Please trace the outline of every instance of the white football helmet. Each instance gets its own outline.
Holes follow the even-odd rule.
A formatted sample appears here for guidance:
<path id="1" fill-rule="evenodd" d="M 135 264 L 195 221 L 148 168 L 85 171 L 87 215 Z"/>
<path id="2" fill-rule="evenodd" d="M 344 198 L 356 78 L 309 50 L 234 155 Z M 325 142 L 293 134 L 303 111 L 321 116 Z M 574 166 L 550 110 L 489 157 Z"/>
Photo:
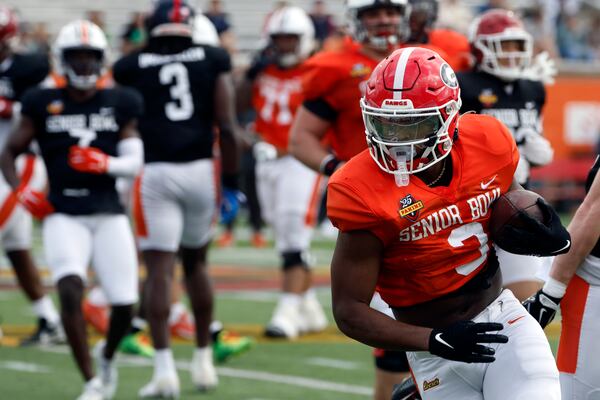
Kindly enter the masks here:
<path id="1" fill-rule="evenodd" d="M 408 0 L 346 0 L 346 14 L 349 31 L 355 40 L 359 42 L 367 42 L 372 46 L 384 50 L 391 50 L 402 42 L 408 36 L 408 23 L 409 9 Z M 361 20 L 361 13 L 367 10 L 380 7 L 395 7 L 399 9 L 402 14 L 402 18 L 400 24 L 396 27 L 394 32 L 390 32 L 383 35 L 371 35 Z"/>
<path id="2" fill-rule="evenodd" d="M 106 37 L 102 30 L 98 26 L 91 22 L 86 20 L 77 20 L 66 25 L 61 29 L 56 39 L 52 50 L 55 63 L 56 70 L 60 75 L 64 75 L 70 86 L 82 90 L 87 90 L 95 87 L 98 80 L 103 73 L 106 64 L 108 48 Z M 69 52 L 73 51 L 89 51 L 93 53 L 97 56 L 97 60 L 91 63 L 86 64 L 75 62 L 69 59 Z"/>
<path id="3" fill-rule="evenodd" d="M 269 17 L 266 28 L 267 35 L 271 38 L 276 35 L 297 35 L 299 38 L 299 43 L 294 53 L 284 53 L 278 55 L 278 64 L 283 67 L 290 67 L 298 64 L 309 56 L 315 47 L 315 36 L 313 24 L 306 12 L 300 8 L 295 6 L 287 6 L 277 10 Z"/>
<path id="4" fill-rule="evenodd" d="M 192 39 L 195 44 L 201 44 L 213 46 L 217 47 L 220 46 L 220 40 L 216 29 L 210 20 L 203 14 L 199 14 L 194 17 Z"/>

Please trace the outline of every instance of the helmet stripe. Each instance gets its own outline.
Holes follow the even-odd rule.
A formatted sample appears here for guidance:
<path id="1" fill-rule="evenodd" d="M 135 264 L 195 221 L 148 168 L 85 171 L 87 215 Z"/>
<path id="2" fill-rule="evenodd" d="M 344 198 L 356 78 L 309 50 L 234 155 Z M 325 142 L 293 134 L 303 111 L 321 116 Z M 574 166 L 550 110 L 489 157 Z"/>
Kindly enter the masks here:
<path id="1" fill-rule="evenodd" d="M 181 15 L 180 11 L 181 5 L 181 0 L 174 0 L 173 6 L 174 6 L 172 17 L 173 22 L 181 22 Z"/>
<path id="2" fill-rule="evenodd" d="M 402 99 L 402 91 L 396 89 L 402 89 L 403 87 L 404 78 L 407 64 L 411 54 L 416 48 L 412 47 L 408 47 L 403 49 L 397 63 L 395 72 L 393 90 L 394 88 L 394 99 L 398 100 Z"/>
<path id="3" fill-rule="evenodd" d="M 80 29 L 81 29 L 81 36 L 82 44 L 88 44 L 89 40 L 88 28 L 87 23 L 86 21 L 82 21 Z"/>

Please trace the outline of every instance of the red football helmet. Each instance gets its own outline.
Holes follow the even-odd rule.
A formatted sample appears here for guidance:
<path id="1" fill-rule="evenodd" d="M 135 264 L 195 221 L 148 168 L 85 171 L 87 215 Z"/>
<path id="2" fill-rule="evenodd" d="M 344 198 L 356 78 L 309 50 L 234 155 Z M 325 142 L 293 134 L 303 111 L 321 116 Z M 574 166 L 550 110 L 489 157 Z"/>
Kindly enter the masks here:
<path id="1" fill-rule="evenodd" d="M 400 185 L 408 184 L 408 174 L 420 172 L 441 161 L 450 153 L 457 124 L 458 115 L 461 104 L 458 81 L 452 68 L 435 52 L 427 48 L 407 47 L 396 51 L 378 64 L 368 81 L 365 95 L 361 100 L 361 106 L 368 144 L 371 156 L 382 170 L 395 175 Z"/>
<path id="2" fill-rule="evenodd" d="M 501 9 L 494 9 L 486 12 L 472 23 L 470 39 L 472 51 L 479 69 L 508 81 L 519 79 L 525 69 L 529 67 L 532 57 L 532 37 L 524 28 L 522 23 L 513 12 Z M 507 42 L 518 42 L 518 49 L 507 49 Z"/>
<path id="3" fill-rule="evenodd" d="M 12 39 L 16 37 L 18 30 L 18 26 L 19 24 L 17 16 L 13 10 L 5 6 L 0 5 L 0 43 L 4 44 L 8 42 Z"/>

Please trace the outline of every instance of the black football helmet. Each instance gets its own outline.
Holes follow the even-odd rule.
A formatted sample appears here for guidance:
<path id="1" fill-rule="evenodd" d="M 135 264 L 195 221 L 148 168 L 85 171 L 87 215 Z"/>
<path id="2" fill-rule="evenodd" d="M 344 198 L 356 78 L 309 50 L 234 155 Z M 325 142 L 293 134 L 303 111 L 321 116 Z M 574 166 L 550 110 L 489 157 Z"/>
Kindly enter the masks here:
<path id="1" fill-rule="evenodd" d="M 156 2 L 153 10 L 146 20 L 146 28 L 150 37 L 192 37 L 193 31 L 193 24 L 195 13 L 193 7 L 183 0 L 161 0 Z"/>

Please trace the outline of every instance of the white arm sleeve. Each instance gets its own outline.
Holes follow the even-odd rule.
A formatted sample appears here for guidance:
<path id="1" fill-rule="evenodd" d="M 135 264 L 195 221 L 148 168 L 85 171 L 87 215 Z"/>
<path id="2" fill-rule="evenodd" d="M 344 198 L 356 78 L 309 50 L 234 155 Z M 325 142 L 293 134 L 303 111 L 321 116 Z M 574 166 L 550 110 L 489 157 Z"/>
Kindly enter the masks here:
<path id="1" fill-rule="evenodd" d="M 523 151 L 522 155 L 531 163 L 540 166 L 548 164 L 552 161 L 554 152 L 550 142 L 546 138 L 539 134 L 535 133 L 526 135 L 524 144 L 522 147 Z"/>
<path id="2" fill-rule="evenodd" d="M 141 139 L 137 137 L 122 139 L 117 145 L 117 157 L 109 157 L 107 170 L 108 174 L 117 177 L 135 177 L 141 169 L 143 165 L 144 157 L 143 144 Z"/>

